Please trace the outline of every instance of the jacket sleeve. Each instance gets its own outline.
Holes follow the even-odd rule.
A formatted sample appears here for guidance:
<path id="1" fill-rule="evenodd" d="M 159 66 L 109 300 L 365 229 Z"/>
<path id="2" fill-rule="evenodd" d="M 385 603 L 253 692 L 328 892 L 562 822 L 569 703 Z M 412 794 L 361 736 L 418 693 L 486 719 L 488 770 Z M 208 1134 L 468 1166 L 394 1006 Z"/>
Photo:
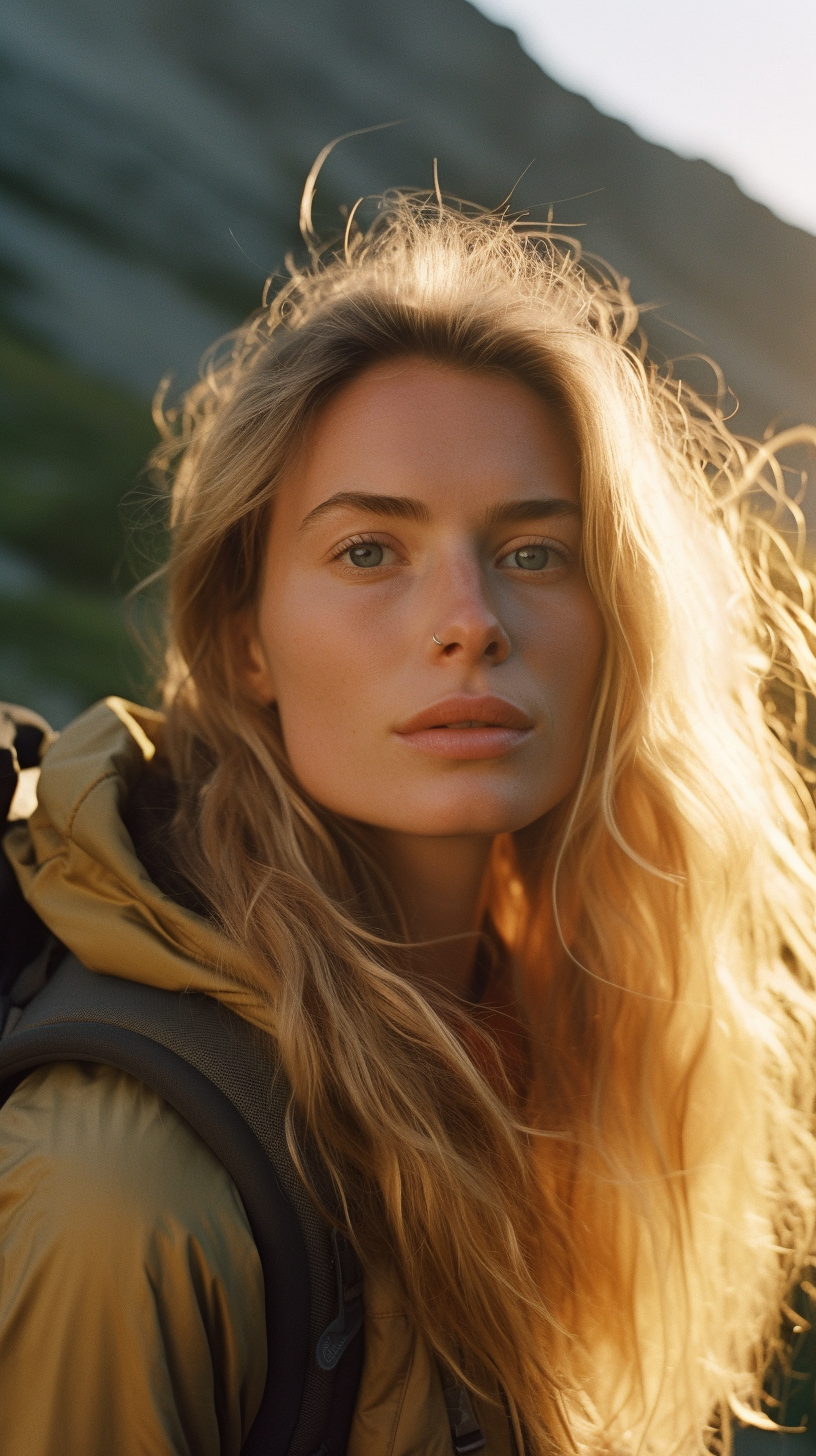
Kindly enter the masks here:
<path id="1" fill-rule="evenodd" d="M 38 1456 L 237 1456 L 260 1403 L 267 1371 L 262 1269 L 239 1196 L 225 1169 L 183 1119 L 143 1084 L 111 1068 L 65 1063 L 38 1070 L 21 1083 L 0 1112 L 0 1418 L 3 1450 Z"/>

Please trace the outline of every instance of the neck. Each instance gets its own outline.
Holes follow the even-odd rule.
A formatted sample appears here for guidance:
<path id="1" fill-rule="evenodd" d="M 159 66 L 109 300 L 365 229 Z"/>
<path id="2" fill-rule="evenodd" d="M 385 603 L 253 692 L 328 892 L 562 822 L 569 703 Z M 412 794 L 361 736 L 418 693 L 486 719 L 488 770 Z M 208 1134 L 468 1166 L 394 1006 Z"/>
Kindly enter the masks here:
<path id="1" fill-rule="evenodd" d="M 479 927 L 482 887 L 492 844 L 492 836 L 462 836 L 433 838 L 382 832 L 381 839 L 387 869 L 404 913 L 410 941 L 418 943 L 411 960 L 416 979 L 428 980 L 460 997 L 467 996 L 472 974 Z"/>

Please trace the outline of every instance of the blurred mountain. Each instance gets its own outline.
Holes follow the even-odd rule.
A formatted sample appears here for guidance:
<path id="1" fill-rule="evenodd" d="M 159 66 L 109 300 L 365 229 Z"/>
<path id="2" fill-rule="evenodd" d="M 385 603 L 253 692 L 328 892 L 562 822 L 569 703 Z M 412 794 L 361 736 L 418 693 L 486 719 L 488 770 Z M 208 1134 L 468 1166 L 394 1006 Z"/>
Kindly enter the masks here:
<path id="1" fill-rule="evenodd" d="M 707 163 L 682 161 L 556 84 L 523 52 L 514 36 L 462 0 L 128 0 L 114 6 L 99 0 L 6 0 L 0 18 L 0 316 L 5 361 L 0 370 L 0 696 L 20 696 L 60 719 L 103 690 L 139 691 L 137 658 L 126 637 L 121 610 L 123 535 L 118 509 L 152 441 L 146 402 L 168 370 L 180 385 L 192 379 L 203 348 L 257 305 L 265 276 L 282 269 L 286 249 L 298 247 L 295 225 L 300 188 L 315 154 L 332 136 L 389 121 L 402 124 L 342 143 L 321 176 L 315 217 L 332 231 L 340 204 L 394 185 L 429 186 L 435 156 L 444 189 L 494 206 L 516 186 L 513 204 L 554 220 L 631 279 L 637 300 L 654 306 L 646 328 L 657 353 L 673 358 L 702 353 L 715 357 L 740 402 L 738 427 L 750 434 L 793 419 L 816 419 L 816 239 L 778 220 Z M 714 392 L 714 374 L 690 363 L 697 384 Z"/>

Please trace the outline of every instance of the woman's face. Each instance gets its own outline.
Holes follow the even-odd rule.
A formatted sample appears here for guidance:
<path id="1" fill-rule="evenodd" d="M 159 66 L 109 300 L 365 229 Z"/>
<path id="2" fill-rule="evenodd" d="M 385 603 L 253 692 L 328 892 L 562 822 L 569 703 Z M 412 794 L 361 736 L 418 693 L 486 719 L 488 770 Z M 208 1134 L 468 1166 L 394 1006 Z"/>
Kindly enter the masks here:
<path id="1" fill-rule="evenodd" d="M 320 415 L 274 502 L 256 618 L 247 637 L 249 684 L 261 700 L 278 706 L 286 750 L 302 788 L 327 809 L 382 829 L 420 836 L 489 835 L 523 828 L 557 804 L 573 788 L 581 767 L 603 642 L 600 614 L 582 571 L 577 450 L 556 412 L 520 381 L 409 359 L 372 367 L 340 391 Z"/>

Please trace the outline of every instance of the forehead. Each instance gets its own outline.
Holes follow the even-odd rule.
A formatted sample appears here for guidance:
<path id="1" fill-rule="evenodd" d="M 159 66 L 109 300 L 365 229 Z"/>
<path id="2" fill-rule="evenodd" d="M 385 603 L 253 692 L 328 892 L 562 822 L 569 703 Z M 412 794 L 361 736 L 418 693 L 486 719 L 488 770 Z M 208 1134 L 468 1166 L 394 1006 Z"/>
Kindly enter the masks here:
<path id="1" fill-rule="evenodd" d="M 336 393 L 315 420 L 296 463 L 283 481 L 276 513 L 306 515 L 323 500 L 340 491 L 368 491 L 424 499 L 431 509 L 471 505 L 477 511 L 498 500 L 521 495 L 557 495 L 578 501 L 579 486 L 577 450 L 569 430 L 557 410 L 523 382 L 507 375 L 472 372 L 424 360 L 408 359 L 372 366 Z"/>

